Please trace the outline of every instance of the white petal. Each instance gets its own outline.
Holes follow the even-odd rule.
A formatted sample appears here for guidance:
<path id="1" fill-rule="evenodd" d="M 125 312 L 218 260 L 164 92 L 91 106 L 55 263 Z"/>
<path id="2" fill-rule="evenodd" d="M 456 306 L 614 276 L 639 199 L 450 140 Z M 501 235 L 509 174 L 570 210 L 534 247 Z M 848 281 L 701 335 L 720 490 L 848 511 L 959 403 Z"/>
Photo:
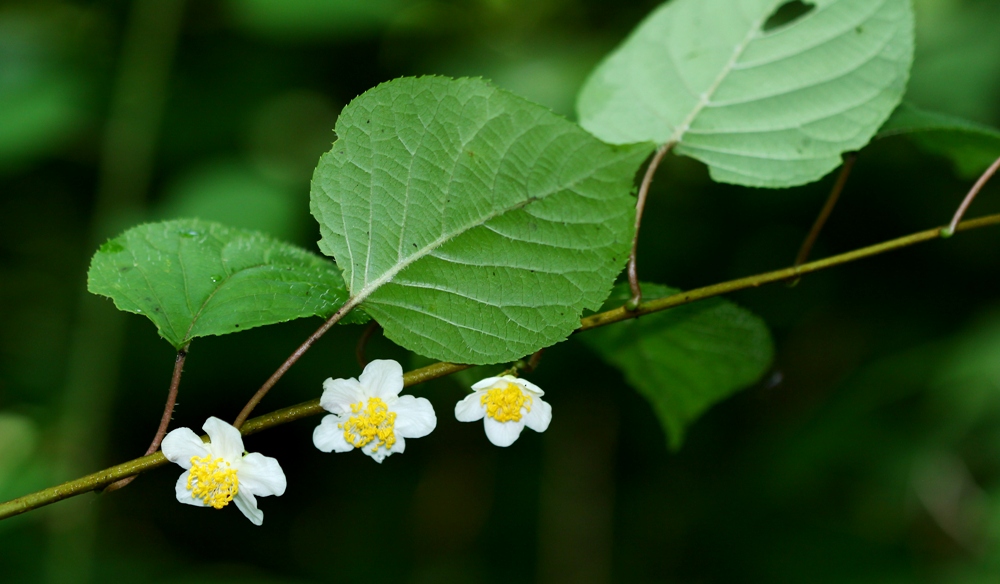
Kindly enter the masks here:
<path id="1" fill-rule="evenodd" d="M 397 416 L 394 427 L 397 437 L 418 438 L 426 436 L 435 429 L 437 420 L 433 407 L 427 399 L 407 395 L 400 397 L 390 408 Z"/>
<path id="2" fill-rule="evenodd" d="M 313 438 L 314 445 L 320 450 L 324 452 L 348 452 L 355 447 L 344 439 L 344 430 L 337 427 L 340 420 L 339 416 L 327 415 L 322 420 L 320 424 L 314 429 Z"/>
<path id="3" fill-rule="evenodd" d="M 397 454 L 405 452 L 406 442 L 405 437 L 397 435 L 396 437 L 396 441 L 391 449 L 390 449 L 388 454 Z"/>
<path id="4" fill-rule="evenodd" d="M 523 389 L 527 391 L 531 392 L 539 396 L 544 395 L 544 392 L 541 388 L 527 380 L 519 378 L 516 378 L 511 381 Z"/>
<path id="5" fill-rule="evenodd" d="M 403 371 L 401 365 L 393 360 L 372 360 L 365 368 L 359 378 L 360 383 L 365 389 L 368 396 L 385 399 L 397 397 L 403 388 Z"/>
<path id="6" fill-rule="evenodd" d="M 243 456 L 244 448 L 241 434 L 236 428 L 220 419 L 215 417 L 209 417 L 203 426 L 203 430 L 209 435 L 211 442 L 208 448 L 216 457 L 220 457 L 231 463 L 239 460 Z"/>
<path id="7" fill-rule="evenodd" d="M 360 450 L 377 462 L 381 464 L 386 458 L 392 454 L 405 452 L 405 438 L 397 434 L 395 443 L 391 449 L 387 449 L 383 446 L 380 447 L 373 451 L 371 443 L 361 448 Z"/>
<path id="8" fill-rule="evenodd" d="M 285 491 L 287 484 L 286 477 L 278 462 L 275 458 L 265 456 L 259 453 L 250 453 L 242 458 L 238 466 L 237 477 L 240 491 L 247 490 L 258 496 L 282 495 Z"/>
<path id="9" fill-rule="evenodd" d="M 185 469 L 191 469 L 191 457 L 204 457 L 208 452 L 206 446 L 200 437 L 189 428 L 177 428 L 166 435 L 162 441 L 161 449 L 168 460 L 179 465 Z"/>
<path id="10" fill-rule="evenodd" d="M 194 497 L 191 490 L 187 488 L 188 479 L 191 471 L 187 471 L 181 475 L 175 485 L 175 495 L 178 501 L 185 504 L 202 507 L 206 507 L 208 505 L 200 498 Z"/>
<path id="11" fill-rule="evenodd" d="M 255 525 L 262 526 L 263 516 L 263 512 L 258 509 L 254 495 L 250 492 L 240 488 L 234 498 L 234 502 L 241 512 Z"/>
<path id="12" fill-rule="evenodd" d="M 506 422 L 499 422 L 491 418 L 487 417 L 484 422 L 486 435 L 490 441 L 496 446 L 505 447 L 509 446 L 515 442 L 519 436 L 525 425 L 524 420 L 517 422 L 512 421 Z"/>
<path id="13" fill-rule="evenodd" d="M 323 382 L 324 391 L 320 399 L 320 404 L 325 410 L 335 414 L 340 414 L 350 412 L 350 405 L 365 401 L 364 392 L 360 383 L 355 378 L 345 379 L 335 379 L 329 378 Z"/>
<path id="14" fill-rule="evenodd" d="M 504 381 L 516 379 L 511 376 L 507 375 L 508 376 L 496 377 L 491 377 L 483 379 L 471 386 L 472 390 L 480 390 L 490 388 L 494 385 Z"/>
<path id="15" fill-rule="evenodd" d="M 531 411 L 526 413 L 522 418 L 526 426 L 537 432 L 544 432 L 548 427 L 552 418 L 552 409 L 550 404 L 536 397 L 533 400 Z"/>
<path id="16" fill-rule="evenodd" d="M 474 392 L 457 403 L 455 409 L 455 415 L 457 420 L 463 422 L 470 422 L 477 421 L 483 418 L 486 412 L 484 407 L 481 402 L 481 392 Z"/>

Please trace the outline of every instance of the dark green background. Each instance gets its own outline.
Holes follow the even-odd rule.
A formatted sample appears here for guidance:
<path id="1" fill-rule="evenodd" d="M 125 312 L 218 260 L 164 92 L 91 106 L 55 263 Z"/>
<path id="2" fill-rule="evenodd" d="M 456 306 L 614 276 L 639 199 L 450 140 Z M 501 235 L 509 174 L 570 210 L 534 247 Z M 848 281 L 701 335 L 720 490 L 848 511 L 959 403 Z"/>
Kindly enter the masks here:
<path id="1" fill-rule="evenodd" d="M 532 380 L 546 389 L 555 420 L 543 436 L 527 430 L 510 449 L 492 447 L 477 424 L 458 424 L 450 413 L 465 389 L 450 379 L 416 388 L 438 408 L 439 429 L 380 466 L 360 454 L 325 455 L 311 446 L 312 419 L 248 438 L 247 449 L 278 457 L 290 480 L 285 497 L 260 499 L 265 526 L 254 528 L 235 508 L 214 511 L 179 505 L 172 494 L 178 467 L 155 470 L 116 494 L 85 496 L 0 523 L 0 582 L 683 582 L 687 583 L 996 582 L 1000 571 L 1000 305 L 996 288 L 1000 232 L 989 228 L 807 277 L 795 287 L 775 285 L 733 296 L 772 324 L 779 350 L 773 376 L 714 409 L 693 427 L 682 450 L 671 454 L 650 408 L 577 340 L 549 350 Z M 25 1 L 0 3 L 0 498 L 6 499 L 140 455 L 156 429 L 174 355 L 149 322 L 84 292 L 87 261 L 100 242 L 138 221 L 192 215 L 265 231 L 313 249 L 319 231 L 307 211 L 311 167 L 331 142 L 336 112 L 356 95 L 383 80 L 414 74 L 478 75 L 571 116 L 574 94 L 589 69 L 658 3 L 633 0 L 279 0 L 92 2 Z M 656 179 L 641 241 L 643 279 L 689 288 L 788 265 L 822 203 L 833 177 L 808 187 L 773 192 L 714 185 L 698 162 L 670 157 Z M 971 183 L 899 137 L 865 149 L 842 200 L 814 253 L 818 257 L 944 224 Z M 918 52 L 909 98 L 921 106 L 1000 126 L 1000 5 L 991 0 L 918 0 Z M 231 420 L 260 383 L 320 322 L 311 319 L 193 343 L 173 424 L 197 428 L 209 414 Z M 341 327 L 325 337 L 281 382 L 261 405 L 261 412 L 319 396 L 322 379 L 359 374 L 353 353 L 360 327 Z M 993 184 L 975 204 L 971 215 L 1000 211 L 1000 186 Z M 369 354 L 414 363 L 403 351 L 377 339 Z M 171 12 L 181 16 L 178 34 L 170 33 Z"/>

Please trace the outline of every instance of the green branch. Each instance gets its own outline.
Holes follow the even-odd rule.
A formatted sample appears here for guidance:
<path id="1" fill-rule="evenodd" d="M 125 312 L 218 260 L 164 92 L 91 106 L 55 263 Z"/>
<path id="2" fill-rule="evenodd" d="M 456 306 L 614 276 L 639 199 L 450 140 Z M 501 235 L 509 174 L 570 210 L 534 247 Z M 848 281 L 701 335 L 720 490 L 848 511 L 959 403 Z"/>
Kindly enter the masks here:
<path id="1" fill-rule="evenodd" d="M 772 283 L 794 279 L 807 274 L 929 241 L 942 238 L 943 228 L 936 228 L 809 263 L 699 288 L 640 304 L 633 312 L 623 307 L 585 317 L 577 332 L 583 331 L 639 317 L 696 301 Z M 74 496 L 99 489 L 126 477 L 164 465 L 168 462 L 160 451 L 153 454 L 132 460 L 63 484 L 49 488 L 0 504 L 0 520 Z M 319 399 L 315 399 L 248 420 L 240 429 L 243 434 L 248 435 L 300 419 L 325 413 L 319 404 Z M 467 368 L 469 366 L 449 363 L 438 363 L 406 373 L 403 384 L 408 387 L 446 376 Z M 956 233 L 1000 224 L 1000 213 L 959 223 Z"/>

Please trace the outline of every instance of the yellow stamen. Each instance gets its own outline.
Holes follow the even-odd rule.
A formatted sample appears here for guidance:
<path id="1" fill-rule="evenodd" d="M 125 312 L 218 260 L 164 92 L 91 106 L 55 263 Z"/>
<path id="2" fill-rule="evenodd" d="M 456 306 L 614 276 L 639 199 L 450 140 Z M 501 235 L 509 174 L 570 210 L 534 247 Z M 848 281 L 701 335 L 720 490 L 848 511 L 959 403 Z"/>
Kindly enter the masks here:
<path id="1" fill-rule="evenodd" d="M 206 505 L 219 509 L 227 505 L 237 493 L 239 483 L 236 470 L 230 468 L 230 463 L 221 458 L 212 459 L 210 455 L 200 458 L 196 456 L 191 458 L 192 465 L 187 482 L 187 489 L 192 491 L 192 497 L 202 499 Z"/>
<path id="2" fill-rule="evenodd" d="M 507 383 L 505 388 L 494 388 L 487 391 L 481 396 L 480 401 L 486 410 L 486 415 L 500 422 L 520 421 L 523 415 L 521 411 L 523 406 L 526 412 L 531 412 L 532 397 L 522 390 L 516 384 Z"/>
<path id="3" fill-rule="evenodd" d="M 361 401 L 351 406 L 352 413 L 357 415 L 351 417 L 345 422 L 338 424 L 338 428 L 344 430 L 344 439 L 357 448 L 361 448 L 372 442 L 376 442 L 371 449 L 373 453 L 383 446 L 388 450 L 396 443 L 394 431 L 394 424 L 397 414 L 389 411 L 387 406 L 383 400 L 377 397 L 373 397 L 368 400 L 366 407 Z"/>

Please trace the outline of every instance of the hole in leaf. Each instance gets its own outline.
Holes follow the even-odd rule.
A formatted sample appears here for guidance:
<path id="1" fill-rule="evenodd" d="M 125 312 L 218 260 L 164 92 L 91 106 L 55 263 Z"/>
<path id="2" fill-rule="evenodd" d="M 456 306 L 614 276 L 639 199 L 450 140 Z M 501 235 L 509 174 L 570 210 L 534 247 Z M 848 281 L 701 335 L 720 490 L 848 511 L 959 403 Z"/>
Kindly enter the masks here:
<path id="1" fill-rule="evenodd" d="M 778 8 L 765 23 L 763 29 L 766 32 L 789 25 L 801 19 L 816 8 L 800 0 L 792 0 L 785 3 Z"/>

